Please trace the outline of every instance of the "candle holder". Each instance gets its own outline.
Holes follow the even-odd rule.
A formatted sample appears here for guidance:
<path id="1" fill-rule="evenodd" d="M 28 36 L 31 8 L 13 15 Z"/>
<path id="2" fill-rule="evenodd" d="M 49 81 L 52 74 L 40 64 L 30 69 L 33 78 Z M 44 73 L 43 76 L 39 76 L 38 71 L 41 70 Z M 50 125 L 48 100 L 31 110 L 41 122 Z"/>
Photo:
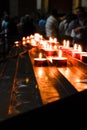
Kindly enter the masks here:
<path id="1" fill-rule="evenodd" d="M 47 49 L 45 50 L 44 51 L 46 56 L 55 56 L 56 54 L 56 50 L 52 49 Z"/>
<path id="2" fill-rule="evenodd" d="M 34 58 L 34 65 L 37 66 L 47 66 L 48 64 L 47 63 L 47 59 L 45 58 Z"/>
<path id="3" fill-rule="evenodd" d="M 80 59 L 82 62 L 87 63 L 87 52 L 83 54 L 81 54 Z"/>
<path id="4" fill-rule="evenodd" d="M 57 66 L 58 67 L 62 67 L 67 66 L 67 58 L 65 57 L 56 57 L 52 58 L 52 61 L 53 65 Z"/>
<path id="5" fill-rule="evenodd" d="M 73 51 L 72 53 L 72 57 L 75 58 L 80 59 L 78 60 L 82 59 L 80 58 L 82 54 L 86 53 L 85 52 Z"/>

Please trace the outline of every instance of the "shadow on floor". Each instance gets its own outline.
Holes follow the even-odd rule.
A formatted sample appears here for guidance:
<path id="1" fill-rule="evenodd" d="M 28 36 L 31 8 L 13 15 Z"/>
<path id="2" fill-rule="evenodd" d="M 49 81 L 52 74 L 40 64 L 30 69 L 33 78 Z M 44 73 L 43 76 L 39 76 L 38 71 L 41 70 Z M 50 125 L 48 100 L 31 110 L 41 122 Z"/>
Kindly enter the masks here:
<path id="1" fill-rule="evenodd" d="M 2 122 L 1 121 L 0 128 L 30 128 L 28 129 L 37 128 L 43 129 L 42 128 L 48 129 L 46 128 L 55 130 L 59 128 L 82 128 L 87 127 L 86 125 L 87 111 L 87 90 L 84 90 L 84 91 L 74 94 L 64 99 L 59 100 L 52 103 L 50 103 L 40 108 L 33 110 L 29 112 L 23 113 L 17 116 L 15 116 Z"/>

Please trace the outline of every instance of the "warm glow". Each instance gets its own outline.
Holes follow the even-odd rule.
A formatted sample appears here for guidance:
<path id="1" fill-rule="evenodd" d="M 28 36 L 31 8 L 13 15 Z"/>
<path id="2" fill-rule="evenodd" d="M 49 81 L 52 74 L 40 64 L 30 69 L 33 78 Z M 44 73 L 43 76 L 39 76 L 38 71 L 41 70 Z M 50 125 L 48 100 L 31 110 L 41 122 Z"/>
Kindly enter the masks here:
<path id="1" fill-rule="evenodd" d="M 59 50 L 58 55 L 60 57 L 62 57 L 62 50 Z"/>
<path id="2" fill-rule="evenodd" d="M 66 42 L 66 47 L 69 47 L 70 45 L 70 41 L 68 39 Z"/>
<path id="3" fill-rule="evenodd" d="M 27 43 L 24 41 L 21 43 L 24 45 Z"/>
<path id="4" fill-rule="evenodd" d="M 19 42 L 17 41 L 15 41 L 15 46 L 18 47 L 19 46 Z"/>
<path id="5" fill-rule="evenodd" d="M 74 44 L 73 48 L 75 49 L 73 50 L 77 50 L 78 48 L 78 44 Z"/>
<path id="6" fill-rule="evenodd" d="M 50 49 L 52 49 L 52 45 L 50 43 L 49 48 Z"/>
<path id="7" fill-rule="evenodd" d="M 30 39 L 33 39 L 35 37 L 32 35 L 30 35 Z"/>
<path id="8" fill-rule="evenodd" d="M 25 41 L 28 43 L 30 43 L 30 40 Z"/>
<path id="9" fill-rule="evenodd" d="M 11 115 L 12 113 L 12 106 L 10 105 L 9 107 L 8 114 Z"/>
<path id="10" fill-rule="evenodd" d="M 39 53 L 39 58 L 42 58 L 42 53 Z"/>
<path id="11" fill-rule="evenodd" d="M 54 45 L 54 49 L 57 49 L 57 45 Z"/>
<path id="12" fill-rule="evenodd" d="M 34 36 L 35 41 L 40 42 L 40 40 L 44 37 L 38 33 L 35 33 Z"/>
<path id="13" fill-rule="evenodd" d="M 22 44 L 25 45 L 26 43 L 26 38 L 24 36 L 22 39 Z"/>
<path id="14" fill-rule="evenodd" d="M 43 41 L 43 48 L 47 48 L 47 41 Z"/>
<path id="15" fill-rule="evenodd" d="M 22 41 L 25 41 L 27 39 L 24 37 L 23 36 Z"/>
<path id="16" fill-rule="evenodd" d="M 26 39 L 29 40 L 30 38 L 28 35 Z"/>
<path id="17" fill-rule="evenodd" d="M 30 38 L 31 37 L 27 36 L 26 41 L 28 43 L 30 43 Z"/>
<path id="18" fill-rule="evenodd" d="M 49 37 L 49 41 L 53 43 L 57 43 L 57 38 L 55 38 Z"/>
<path id="19" fill-rule="evenodd" d="M 26 80 L 26 84 L 29 83 L 30 80 L 27 76 Z"/>
<path id="20" fill-rule="evenodd" d="M 49 41 L 52 42 L 53 42 L 53 38 L 51 37 L 49 37 Z"/>
<path id="21" fill-rule="evenodd" d="M 74 44 L 74 50 L 76 50 L 80 52 L 82 52 L 82 48 L 81 45 L 77 44 Z"/>
<path id="22" fill-rule="evenodd" d="M 69 40 L 65 40 L 64 38 L 63 43 L 64 48 L 65 47 L 69 47 L 70 45 L 70 41 Z"/>
<path id="23" fill-rule="evenodd" d="M 31 39 L 31 43 L 32 45 L 36 45 L 36 41 L 33 39 Z"/>
<path id="24" fill-rule="evenodd" d="M 57 38 L 54 38 L 54 42 L 56 43 L 57 42 Z"/>
<path id="25" fill-rule="evenodd" d="M 82 48 L 81 45 L 78 45 L 78 51 L 81 52 L 82 52 Z"/>
<path id="26" fill-rule="evenodd" d="M 47 58 L 52 64 L 52 56 L 48 56 L 50 57 L 47 57 Z"/>
<path id="27" fill-rule="evenodd" d="M 63 46 L 66 47 L 66 40 L 63 40 Z"/>
<path id="28" fill-rule="evenodd" d="M 39 78 L 42 78 L 44 73 L 43 69 L 41 68 L 38 69 L 38 74 Z"/>

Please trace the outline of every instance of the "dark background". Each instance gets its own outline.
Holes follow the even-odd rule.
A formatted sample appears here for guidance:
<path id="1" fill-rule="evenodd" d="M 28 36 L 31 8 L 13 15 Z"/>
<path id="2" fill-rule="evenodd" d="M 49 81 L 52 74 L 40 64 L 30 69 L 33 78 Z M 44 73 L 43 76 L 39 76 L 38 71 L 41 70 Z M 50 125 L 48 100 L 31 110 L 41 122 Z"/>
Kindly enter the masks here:
<path id="1" fill-rule="evenodd" d="M 49 11 L 55 8 L 57 9 L 59 13 L 65 13 L 73 11 L 72 10 L 72 6 L 73 2 L 72 1 L 74 0 L 59 0 L 61 1 L 57 0 L 49 0 L 48 11 Z M 29 13 L 33 11 L 34 11 L 38 10 L 36 8 L 36 0 L 31 0 L 33 1 L 27 0 L 18 0 L 18 6 L 17 4 L 18 7 L 18 15 L 21 16 L 25 14 L 25 13 Z M 6 12 L 11 13 L 10 10 L 11 10 L 10 1 L 11 0 L 0 0 L 0 17 L 4 11 L 8 11 Z M 42 10 L 44 13 L 44 7 L 43 6 L 45 5 L 42 5 Z M 14 0 L 11 4 L 13 3 L 13 5 L 15 1 Z M 15 12 L 17 9 L 17 8 L 15 8 Z"/>

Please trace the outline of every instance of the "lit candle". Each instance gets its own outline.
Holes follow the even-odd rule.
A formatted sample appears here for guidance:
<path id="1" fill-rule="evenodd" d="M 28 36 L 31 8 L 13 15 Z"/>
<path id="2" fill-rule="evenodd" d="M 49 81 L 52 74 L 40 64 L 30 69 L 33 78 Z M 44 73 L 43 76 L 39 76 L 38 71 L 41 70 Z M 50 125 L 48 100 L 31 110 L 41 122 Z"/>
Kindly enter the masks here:
<path id="1" fill-rule="evenodd" d="M 30 43 L 30 37 L 28 35 L 26 38 L 26 43 Z"/>
<path id="2" fill-rule="evenodd" d="M 80 60 L 81 53 L 82 54 L 86 53 L 84 52 L 82 52 L 82 48 L 80 44 L 79 46 L 78 44 L 77 51 L 73 51 L 72 53 L 72 57 L 75 58 L 79 59 Z"/>
<path id="3" fill-rule="evenodd" d="M 56 57 L 52 58 L 52 61 L 54 65 L 58 67 L 67 66 L 67 58 L 65 57 Z"/>
<path id="4" fill-rule="evenodd" d="M 63 51 L 63 52 L 67 53 L 69 51 L 70 47 L 70 41 L 68 40 L 63 40 L 63 45 L 64 46 L 60 47 Z"/>
<path id="5" fill-rule="evenodd" d="M 67 66 L 67 58 L 66 57 L 62 57 L 62 50 L 59 50 L 59 56 L 57 57 L 53 57 L 52 60 L 53 65 L 57 66 L 58 67 Z"/>
<path id="6" fill-rule="evenodd" d="M 20 41 L 16 41 L 14 42 L 16 47 L 18 47 L 20 43 L 18 42 Z"/>
<path id="7" fill-rule="evenodd" d="M 31 46 L 33 47 L 37 47 L 36 41 L 33 39 L 31 39 Z"/>
<path id="8" fill-rule="evenodd" d="M 46 56 L 52 56 L 56 55 L 57 48 L 56 50 L 51 44 L 47 44 L 46 48 L 43 49 Z"/>
<path id="9" fill-rule="evenodd" d="M 80 60 L 82 58 L 80 58 L 82 54 L 86 53 L 85 52 L 81 52 L 77 51 L 78 52 L 73 51 L 72 53 L 72 57 Z"/>
<path id="10" fill-rule="evenodd" d="M 47 65 L 47 61 L 45 57 L 44 59 L 42 56 L 42 53 L 40 53 L 38 58 L 34 58 L 34 65 L 37 66 L 43 66 Z"/>
<path id="11" fill-rule="evenodd" d="M 23 47 L 24 46 L 26 45 L 26 37 L 23 37 L 22 40 Z"/>
<path id="12" fill-rule="evenodd" d="M 55 56 L 56 54 L 56 50 L 54 49 L 45 49 L 44 51 L 46 56 Z"/>

